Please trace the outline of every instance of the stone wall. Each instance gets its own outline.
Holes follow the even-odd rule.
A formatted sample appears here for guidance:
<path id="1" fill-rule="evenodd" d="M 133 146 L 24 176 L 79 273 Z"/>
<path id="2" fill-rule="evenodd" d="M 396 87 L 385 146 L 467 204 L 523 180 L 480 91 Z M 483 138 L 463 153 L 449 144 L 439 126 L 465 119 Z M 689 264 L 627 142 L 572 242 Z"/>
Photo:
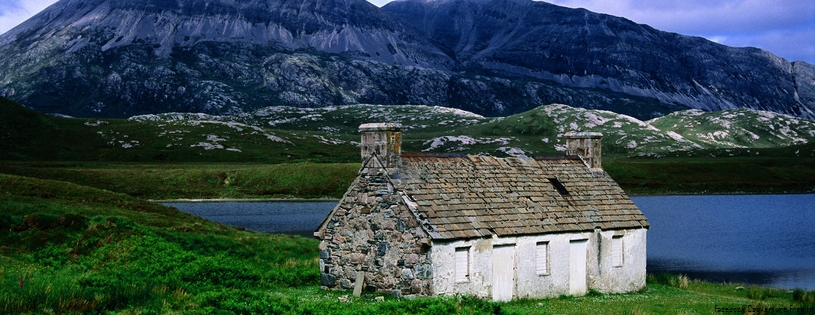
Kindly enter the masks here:
<path id="1" fill-rule="evenodd" d="M 386 169 L 393 170 L 401 165 L 401 125 L 397 123 L 369 123 L 360 125 L 359 129 L 361 133 L 361 140 L 360 144 L 362 161 L 364 162 L 372 156 L 377 155 L 380 161 Z"/>
<path id="2" fill-rule="evenodd" d="M 323 287 L 347 289 L 354 288 L 358 271 L 364 272 L 364 289 L 390 293 L 397 295 L 433 295 L 432 280 L 432 268 L 429 252 L 430 241 L 392 184 L 386 170 L 376 165 L 382 165 L 374 158 L 371 163 L 375 166 L 362 168 L 359 176 L 346 193 L 343 199 L 324 222 L 317 234 L 321 238 L 320 253 L 321 282 Z"/>
<path id="3" fill-rule="evenodd" d="M 602 170 L 602 149 L 601 140 L 603 136 L 601 133 L 595 132 L 569 132 L 564 135 L 566 142 L 566 155 L 576 155 L 581 157 L 586 163 L 588 167 L 594 171 Z"/>

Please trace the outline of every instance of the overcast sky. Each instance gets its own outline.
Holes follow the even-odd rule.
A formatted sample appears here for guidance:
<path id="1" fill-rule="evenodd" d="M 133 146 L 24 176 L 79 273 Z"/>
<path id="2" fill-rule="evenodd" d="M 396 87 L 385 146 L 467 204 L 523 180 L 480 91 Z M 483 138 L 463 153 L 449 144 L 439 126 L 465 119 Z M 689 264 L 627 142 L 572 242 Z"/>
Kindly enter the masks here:
<path id="1" fill-rule="evenodd" d="M 574 8 L 585 8 L 592 11 L 624 17 L 636 22 L 650 25 L 658 29 L 688 35 L 701 36 L 725 45 L 741 47 L 750 46 L 762 48 L 791 61 L 802 60 L 815 65 L 815 1 L 811 0 L 551 0 L 547 2 Z M 5 32 L 55 2 L 55 0 L 0 0 L 0 34 Z M 384 5 L 389 0 L 368 0 L 378 6 Z"/>

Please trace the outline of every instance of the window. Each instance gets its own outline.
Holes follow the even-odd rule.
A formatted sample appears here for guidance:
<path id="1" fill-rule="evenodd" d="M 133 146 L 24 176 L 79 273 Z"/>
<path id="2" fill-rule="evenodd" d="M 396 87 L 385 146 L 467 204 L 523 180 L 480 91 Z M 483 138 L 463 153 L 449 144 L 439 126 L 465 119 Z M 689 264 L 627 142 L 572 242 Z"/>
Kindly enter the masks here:
<path id="1" fill-rule="evenodd" d="M 455 249 L 455 282 L 465 282 L 469 281 L 469 251 L 470 247 L 461 247 Z"/>
<path id="2" fill-rule="evenodd" d="M 622 236 L 613 236 L 611 244 L 611 259 L 612 267 L 621 267 L 623 264 L 623 240 Z"/>
<path id="3" fill-rule="evenodd" d="M 548 270 L 549 265 L 548 261 L 549 257 L 549 246 L 548 242 L 540 242 L 536 244 L 535 256 L 536 262 L 536 271 L 538 275 L 549 275 L 549 268 Z"/>

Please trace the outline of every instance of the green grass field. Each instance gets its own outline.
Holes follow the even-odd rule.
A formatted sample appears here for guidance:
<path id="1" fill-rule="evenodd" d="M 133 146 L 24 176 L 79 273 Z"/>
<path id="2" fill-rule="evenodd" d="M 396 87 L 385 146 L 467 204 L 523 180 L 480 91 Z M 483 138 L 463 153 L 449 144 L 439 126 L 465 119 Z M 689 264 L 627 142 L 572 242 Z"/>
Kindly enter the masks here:
<path id="1" fill-rule="evenodd" d="M 717 314 L 716 308 L 801 308 L 815 312 L 815 292 L 777 290 L 733 284 L 715 284 L 693 281 L 671 275 L 651 275 L 645 292 L 609 295 L 594 292 L 586 296 L 498 303 L 461 296 L 397 300 L 385 294 L 383 302 L 373 298 L 384 295 L 370 292 L 346 302 L 339 302 L 339 298 L 351 295 L 349 291 L 326 291 L 319 288 L 317 239 L 258 233 L 220 225 L 173 209 L 126 195 L 65 182 L 0 174 L 0 313 L 7 314 L 464 314 Z M 773 314 L 769 312 L 741 312 L 735 314 Z"/>
<path id="2" fill-rule="evenodd" d="M 307 199 L 322 198 L 339 199 L 356 176 L 359 165 L 354 163 L 293 163 L 287 164 L 165 163 L 41 162 L 5 162 L 0 165 L 0 174 L 10 174 L 37 178 L 58 180 L 153 200 L 194 199 Z M 755 193 L 815 193 L 815 172 L 815 158 L 754 157 L 688 158 L 639 159 L 605 159 L 603 168 L 631 195 Z"/>
<path id="3" fill-rule="evenodd" d="M 71 163 L 57 162 L 7 162 L 0 165 L 0 173 L 64 181 L 126 194 L 137 198 L 157 200 L 186 199 L 291 199 L 338 198 L 342 195 L 353 180 L 359 168 L 358 164 L 295 163 L 291 164 L 228 164 L 206 163 L 103 163 L 75 162 Z"/>
<path id="4" fill-rule="evenodd" d="M 717 158 L 705 157 L 622 159 L 608 159 L 604 161 L 604 168 L 621 186 L 630 195 L 700 194 L 712 194 L 815 193 L 815 181 L 810 180 L 815 174 L 815 158 L 802 157 L 798 158 L 759 156 Z"/>

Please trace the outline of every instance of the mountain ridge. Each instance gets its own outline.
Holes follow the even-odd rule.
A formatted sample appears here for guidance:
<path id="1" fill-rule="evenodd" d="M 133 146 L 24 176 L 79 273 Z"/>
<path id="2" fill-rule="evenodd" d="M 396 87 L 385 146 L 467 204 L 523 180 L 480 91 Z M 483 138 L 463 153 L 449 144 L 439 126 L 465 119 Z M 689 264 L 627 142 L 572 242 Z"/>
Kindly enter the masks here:
<path id="1" fill-rule="evenodd" d="M 613 91 L 658 99 L 664 103 L 678 103 L 702 110 L 718 110 L 745 107 L 770 111 L 791 103 L 789 115 L 814 118 L 815 96 L 810 90 L 811 82 L 800 81 L 813 71 L 813 66 L 802 62 L 789 62 L 761 49 L 728 47 L 702 38 L 661 31 L 626 19 L 579 9 L 569 9 L 546 3 L 514 0 L 457 0 L 439 1 L 405 0 L 393 2 L 383 6 L 383 10 L 413 26 L 430 38 L 459 53 L 465 58 L 456 58 L 470 68 L 489 70 L 499 69 L 508 72 L 557 82 L 565 86 L 606 88 Z M 538 36 L 552 33 L 552 37 Z M 780 94 L 772 89 L 784 90 Z"/>
<path id="2" fill-rule="evenodd" d="M 379 8 L 361 0 L 254 0 L 240 3 L 224 0 L 153 0 L 135 3 L 109 0 L 62 0 L 0 37 L 0 94 L 40 111 L 86 117 L 119 117 L 175 111 L 235 114 L 275 105 L 306 107 L 367 103 L 384 104 L 419 104 L 453 107 L 491 116 L 504 116 L 552 103 L 604 109 L 647 119 L 690 108 L 712 110 L 745 107 L 815 118 L 815 67 L 805 63 L 791 63 L 762 50 L 721 46 L 701 39 L 661 31 L 617 17 L 523 0 L 398 1 Z M 450 11 L 422 29 L 407 17 L 420 16 L 428 4 Z M 443 24 L 452 21 L 468 28 L 473 37 L 463 36 Z M 466 24 L 468 15 L 483 22 Z M 465 4 L 452 11 L 449 4 Z M 679 54 L 674 48 L 692 51 Z"/>

